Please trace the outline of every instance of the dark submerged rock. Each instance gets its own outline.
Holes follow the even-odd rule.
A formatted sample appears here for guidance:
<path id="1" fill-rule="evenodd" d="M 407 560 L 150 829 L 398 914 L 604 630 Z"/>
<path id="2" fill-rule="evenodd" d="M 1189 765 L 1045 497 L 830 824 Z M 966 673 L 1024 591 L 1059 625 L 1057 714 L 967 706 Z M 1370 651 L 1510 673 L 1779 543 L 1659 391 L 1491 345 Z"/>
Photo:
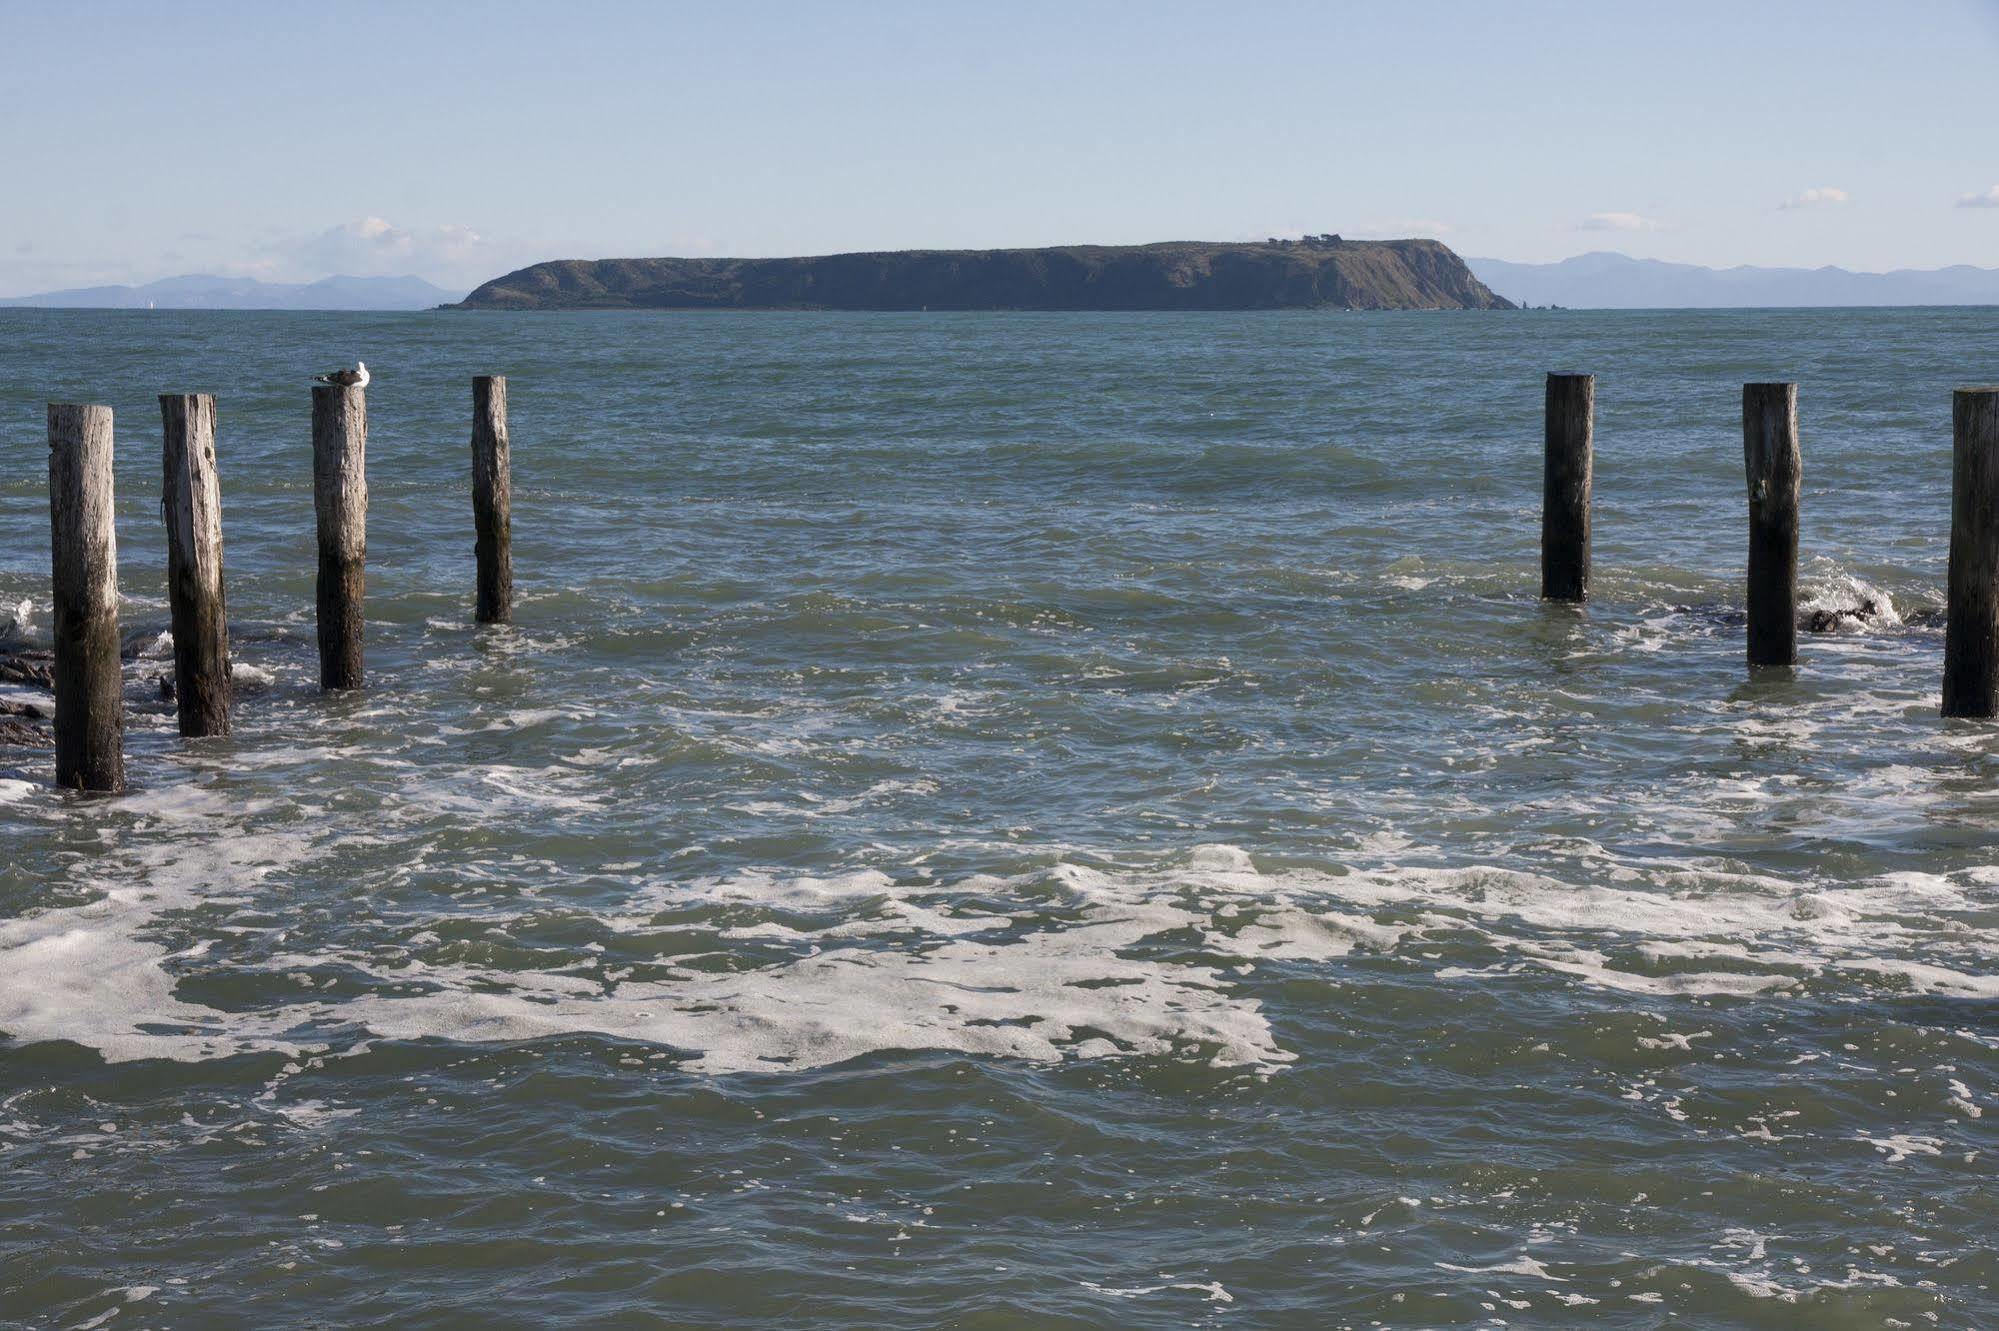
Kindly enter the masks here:
<path id="1" fill-rule="evenodd" d="M 1868 597 L 1855 607 L 1819 608 L 1810 611 L 1802 617 L 1802 626 L 1810 633 L 1835 633 L 1848 625 L 1867 626 L 1882 618 L 1888 607 L 1876 598 Z"/>
<path id="2" fill-rule="evenodd" d="M 9 655 L 0 648 L 0 682 L 21 684 L 52 690 L 54 686 L 52 657 L 44 651 Z"/>

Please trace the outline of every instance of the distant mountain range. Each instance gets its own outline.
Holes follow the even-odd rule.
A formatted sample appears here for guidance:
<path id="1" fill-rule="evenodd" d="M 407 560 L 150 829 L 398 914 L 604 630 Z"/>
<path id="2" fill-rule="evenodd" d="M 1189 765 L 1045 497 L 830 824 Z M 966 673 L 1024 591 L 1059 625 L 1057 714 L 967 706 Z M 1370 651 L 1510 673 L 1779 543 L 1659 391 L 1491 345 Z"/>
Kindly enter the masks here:
<path id="1" fill-rule="evenodd" d="M 142 286 L 107 286 L 59 291 L 0 300 L 0 307 L 70 308 L 385 311 L 427 309 L 457 300 L 463 291 L 446 290 L 415 276 L 383 277 L 334 276 L 304 284 L 269 283 L 246 277 L 190 275 L 162 279 Z"/>
<path id="2" fill-rule="evenodd" d="M 1705 267 L 1595 252 L 1544 265 L 1455 256 L 1435 242 L 1360 243 L 1313 237 L 1304 242 L 1264 245 L 1173 245 L 1030 251 L 914 252 L 801 260 L 638 260 L 541 264 L 490 282 L 463 300 L 468 308 L 690 307 L 971 308 L 1267 308 L 1291 304 L 1369 308 L 1479 306 L 1499 297 L 1522 304 L 1590 308 L 1822 307 L 1999 304 L 1999 270 L 1966 265 L 1872 273 L 1837 268 Z M 161 309 L 379 311 L 422 310 L 455 303 L 464 294 L 415 277 L 333 276 L 303 285 L 215 275 L 185 275 L 136 286 L 103 286 L 0 299 L 0 307 Z"/>
<path id="3" fill-rule="evenodd" d="M 1738 267 L 1719 269 L 1643 259 L 1607 252 L 1593 252 L 1550 264 L 1526 264 L 1472 257 L 1465 264 L 1494 292 L 1518 303 L 1583 308 L 1805 307 L 1999 304 L 1999 270 L 1962 265 L 1930 270 L 1902 269 L 1884 273 L 1856 272 L 1835 267 L 1805 268 Z"/>

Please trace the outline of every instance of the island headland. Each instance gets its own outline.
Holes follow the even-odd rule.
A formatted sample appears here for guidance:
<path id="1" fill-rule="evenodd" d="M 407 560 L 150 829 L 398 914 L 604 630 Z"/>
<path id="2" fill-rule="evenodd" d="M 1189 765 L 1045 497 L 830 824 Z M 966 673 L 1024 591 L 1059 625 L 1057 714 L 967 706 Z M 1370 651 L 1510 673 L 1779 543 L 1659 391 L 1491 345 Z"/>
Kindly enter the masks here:
<path id="1" fill-rule="evenodd" d="M 1359 310 L 1513 309 L 1513 304 L 1485 287 L 1453 251 L 1435 240 L 1350 241 L 1333 234 L 1245 243 L 1167 242 L 1142 245 L 970 250 L 913 250 L 786 258 L 660 258 L 548 261 L 487 281 L 449 310 L 679 309 L 1157 311 L 1323 308 Z"/>

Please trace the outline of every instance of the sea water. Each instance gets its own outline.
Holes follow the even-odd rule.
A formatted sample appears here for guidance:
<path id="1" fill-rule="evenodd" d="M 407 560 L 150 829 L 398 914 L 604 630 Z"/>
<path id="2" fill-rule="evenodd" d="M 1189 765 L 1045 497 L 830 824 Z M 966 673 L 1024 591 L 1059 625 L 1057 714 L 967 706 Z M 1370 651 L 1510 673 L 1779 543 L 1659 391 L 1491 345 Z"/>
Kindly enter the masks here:
<path id="1" fill-rule="evenodd" d="M 1149 315 L 0 313 L 0 607 L 29 645 L 49 638 L 45 400 L 114 406 L 130 793 L 93 801 L 53 791 L 47 750 L 0 751 L 0 1325 L 50 1327 L 1873 1327 L 1998 1324 L 1999 726 L 1938 719 L 1954 383 L 1999 378 L 1999 310 Z M 245 674 L 230 738 L 182 742 L 156 682 L 170 671 L 156 394 L 215 392 L 233 656 Z M 369 362 L 368 687 L 333 697 L 316 689 L 308 375 Z M 1743 667 L 1741 383 L 1800 382 L 1803 597 L 1839 628 L 1803 637 L 1795 674 Z M 1597 373 L 1596 578 L 1587 610 L 1538 603 L 1541 381 L 1548 369 Z M 510 377 L 518 608 L 512 628 L 473 626 L 469 376 Z"/>

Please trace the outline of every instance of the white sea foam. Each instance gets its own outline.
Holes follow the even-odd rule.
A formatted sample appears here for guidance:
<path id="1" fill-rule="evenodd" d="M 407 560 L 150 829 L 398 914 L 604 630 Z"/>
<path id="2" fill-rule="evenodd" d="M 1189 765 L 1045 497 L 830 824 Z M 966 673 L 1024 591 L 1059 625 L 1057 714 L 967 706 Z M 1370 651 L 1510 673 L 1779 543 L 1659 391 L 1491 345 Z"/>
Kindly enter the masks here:
<path id="1" fill-rule="evenodd" d="M 179 1000 L 167 963 L 174 958 L 165 946 L 149 937 L 161 915 L 189 907 L 205 896 L 250 891 L 274 872 L 302 862 L 308 849 L 299 836 L 211 835 L 189 845 L 171 837 L 175 828 L 231 826 L 242 809 L 230 810 L 223 801 L 181 792 L 166 796 L 141 792 L 126 797 L 123 812 L 147 819 L 161 838 L 125 852 L 127 874 L 121 879 L 86 876 L 80 885 L 94 894 L 84 905 L 45 910 L 0 922 L 0 1029 L 20 1041 L 69 1040 L 97 1050 L 109 1061 L 156 1057 L 194 1060 L 225 1056 L 251 1048 L 293 1048 L 280 1034 L 295 1018 L 287 1013 L 227 1013 Z"/>
<path id="2" fill-rule="evenodd" d="M 1486 1266 L 1472 1266 L 1456 1265 L 1440 1261 L 1436 1263 L 1439 1268 L 1455 1272 L 1487 1275 L 1508 1274 L 1523 1275 L 1547 1281 L 1559 1282 L 1565 1279 L 1551 1274 L 1542 1262 L 1529 1254 L 1524 1253 L 1508 1261 Z"/>
<path id="3" fill-rule="evenodd" d="M 1848 633 L 1875 632 L 1901 626 L 1904 621 L 1889 594 L 1821 556 L 1812 560 L 1803 571 L 1797 609 L 1804 616 L 1822 615 L 1830 631 Z"/>
<path id="4" fill-rule="evenodd" d="M 1133 1299 L 1171 1291 L 1184 1291 L 1202 1294 L 1206 1302 L 1227 1304 L 1234 1302 L 1234 1296 L 1218 1281 L 1204 1282 L 1174 1281 L 1153 1285 L 1126 1287 L 1112 1287 L 1089 1281 L 1081 1281 L 1081 1286 L 1104 1296 L 1123 1299 Z"/>
<path id="5" fill-rule="evenodd" d="M 231 964 L 205 941 L 174 955 L 164 926 L 195 904 L 262 900 L 354 839 L 299 829 L 244 834 L 245 808 L 186 788 L 127 797 L 122 811 L 143 821 L 122 850 L 79 869 L 89 901 L 0 922 L 0 1028 L 20 1040 L 75 1040 L 111 1058 L 213 1058 L 247 1050 L 345 1047 L 372 1037 L 509 1040 L 588 1031 L 682 1049 L 696 1069 L 718 1073 L 820 1066 L 889 1050 L 936 1050 L 1039 1061 L 1142 1054 L 1269 1071 L 1292 1061 L 1244 978 L 1261 965 L 1329 963 L 1362 952 L 1425 963 L 1445 941 L 1461 959 L 1468 939 L 1499 958 L 1483 965 L 1437 964 L 1437 978 L 1463 983 L 1513 984 L 1524 970 L 1663 1003 L 1689 996 L 1755 999 L 1817 983 L 1991 998 L 1999 989 L 1979 960 L 1994 947 L 1991 874 L 1897 874 L 1837 889 L 1685 861 L 1626 861 L 1586 854 L 1595 881 L 1577 882 L 1500 867 L 1380 863 L 1365 867 L 1263 869 L 1244 849 L 1220 845 L 1125 868 L 1064 861 L 1018 874 L 937 880 L 922 866 L 815 875 L 746 872 L 715 880 L 634 879 L 624 908 L 596 913 L 603 928 L 630 941 L 690 933 L 714 946 L 665 948 L 677 961 L 637 979 L 591 942 L 558 969 L 513 970 L 456 959 L 432 929 L 368 922 L 383 933 L 341 950 L 300 944 L 258 964 L 280 974 L 334 960 L 375 986 L 357 998 L 301 997 L 258 1011 L 219 1012 L 178 996 L 178 970 Z M 401 817 L 587 810 L 602 798 L 583 771 L 493 765 L 404 787 Z M 478 917 L 503 930 L 526 905 L 484 904 Z M 807 919 L 742 921 L 741 909 L 784 911 Z M 693 965 L 693 956 L 730 956 L 734 970 Z M 885 782 L 860 798 L 892 797 L 898 788 Z M 1399 838 L 1388 860 L 1412 855 Z"/>
<path id="6" fill-rule="evenodd" d="M 236 688 L 254 690 L 267 689 L 276 682 L 276 676 L 271 670 L 239 661 L 231 661 L 231 682 Z"/>

